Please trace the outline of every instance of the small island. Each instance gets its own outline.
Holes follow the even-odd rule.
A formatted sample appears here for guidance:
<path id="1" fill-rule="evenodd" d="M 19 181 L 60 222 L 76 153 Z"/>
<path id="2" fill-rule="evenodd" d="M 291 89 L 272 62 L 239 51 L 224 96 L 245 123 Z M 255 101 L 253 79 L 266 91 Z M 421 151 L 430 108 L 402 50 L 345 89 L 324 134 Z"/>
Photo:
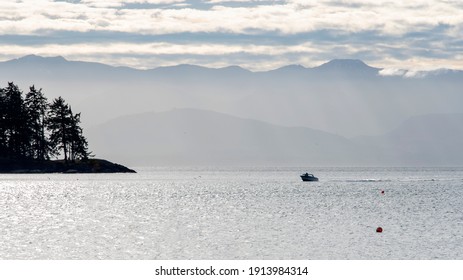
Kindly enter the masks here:
<path id="1" fill-rule="evenodd" d="M 0 158 L 0 173 L 135 173 L 137 172 L 124 166 L 101 159 L 92 159 L 78 160 L 66 163 L 64 160 L 48 160 L 44 161 L 28 160 L 21 160 Z"/>
<path id="2" fill-rule="evenodd" d="M 88 143 L 83 134 L 83 130 L 80 126 L 80 113 L 74 114 L 71 108 L 61 96 L 49 103 L 41 90 L 31 86 L 28 93 L 24 96 L 18 86 L 10 82 L 6 88 L 0 88 L 0 173 L 114 173 L 118 172 L 135 173 L 135 171 L 124 166 L 101 159 L 91 158 L 91 154 L 88 150 Z"/>

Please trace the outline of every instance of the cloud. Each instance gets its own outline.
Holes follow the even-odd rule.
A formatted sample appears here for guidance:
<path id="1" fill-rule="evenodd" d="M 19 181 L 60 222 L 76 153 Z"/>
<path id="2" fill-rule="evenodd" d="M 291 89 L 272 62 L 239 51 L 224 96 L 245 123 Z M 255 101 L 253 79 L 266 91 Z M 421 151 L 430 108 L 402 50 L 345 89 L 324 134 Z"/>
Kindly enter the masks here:
<path id="1" fill-rule="evenodd" d="M 173 4 L 182 3 L 186 1 L 184 0 L 112 0 L 108 1 L 94 0 L 80 0 L 78 3 L 87 5 L 91 7 L 114 7 L 119 8 L 117 7 L 122 7 L 128 4 L 150 4 L 154 5 L 169 4 Z"/>
<path id="2" fill-rule="evenodd" d="M 186 4 L 184 0 L 114 0 L 110 1 L 82 0 L 78 2 L 55 2 L 43 0 L 26 0 L 19 3 L 0 4 L 1 14 L 7 14 L 6 10 L 12 10 L 17 18 L 27 18 L 23 20 L 2 20 L 9 26 L 1 25 L 0 32 L 6 35 L 11 26 L 25 34 L 33 34 L 42 30 L 61 30 L 78 31 L 99 30 L 153 34 L 160 34 L 184 32 L 215 32 L 219 31 L 237 33 L 264 32 L 272 31 L 289 34 L 325 29 L 335 29 L 346 32 L 358 32 L 373 30 L 387 34 L 403 34 L 443 24 L 455 26 L 463 23 L 463 12 L 452 2 L 430 1 L 409 1 L 402 3 L 381 0 L 375 1 L 331 1 L 327 0 L 317 1 L 317 5 L 307 5 L 308 1 L 293 0 L 285 1 L 224 1 L 210 0 L 196 3 L 218 4 L 206 9 L 196 9 L 194 4 L 186 8 L 174 8 L 167 6 L 156 8 L 124 9 L 124 5 L 133 4 Z M 243 6 L 225 6 L 220 4 L 232 2 L 243 3 Z M 113 23 L 106 27 L 94 23 L 98 20 Z M 244 3 L 251 3 L 260 5 L 244 5 Z M 70 20 L 73 24 L 67 24 Z M 49 16 L 44 18 L 44 14 Z"/>
<path id="3" fill-rule="evenodd" d="M 206 46 L 228 45 L 228 50 L 238 47 L 245 50 L 238 53 L 249 54 L 250 60 L 268 56 L 264 53 L 258 55 L 256 51 L 248 51 L 249 46 L 259 46 L 251 49 L 266 51 L 273 48 L 279 51 L 278 58 L 280 63 L 313 64 L 320 60 L 314 54 L 324 58 L 334 58 L 343 55 L 400 68 L 404 62 L 413 63 L 410 67 L 428 67 L 432 61 L 456 67 L 460 65 L 456 60 L 463 47 L 463 6 L 460 1 L 415 0 L 411 1 L 365 0 L 322 0 L 318 1 L 296 0 L 138 0 L 82 0 L 78 1 L 25 0 L 23 1 L 0 1 L 0 43 L 5 57 L 19 52 L 10 48 L 32 44 L 41 49 L 51 45 L 60 47 L 50 49 L 71 54 L 77 45 L 87 45 L 90 56 L 99 43 L 103 47 L 109 44 L 126 44 L 136 47 L 137 43 L 145 47 L 149 44 L 164 44 L 172 49 L 181 43 L 185 51 L 182 57 L 199 55 L 191 51 L 203 46 L 203 56 L 217 57 L 214 49 Z M 229 56 L 228 63 L 233 64 L 237 52 L 224 51 Z M 134 57 L 135 52 L 128 49 L 125 53 L 126 58 Z M 302 47 L 311 45 L 309 49 Z"/>
<path id="4" fill-rule="evenodd" d="M 404 76 L 407 72 L 408 71 L 404 69 L 390 68 L 386 68 L 381 70 L 380 69 L 379 74 L 382 76 Z"/>

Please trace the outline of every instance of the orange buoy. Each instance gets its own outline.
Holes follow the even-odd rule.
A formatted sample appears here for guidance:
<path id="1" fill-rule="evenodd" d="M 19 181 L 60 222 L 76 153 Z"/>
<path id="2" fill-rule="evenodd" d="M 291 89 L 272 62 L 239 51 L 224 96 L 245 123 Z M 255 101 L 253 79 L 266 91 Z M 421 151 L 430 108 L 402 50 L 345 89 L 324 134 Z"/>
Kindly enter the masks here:
<path id="1" fill-rule="evenodd" d="M 382 233 L 383 230 L 382 227 L 378 227 L 376 230 L 377 233 Z"/>

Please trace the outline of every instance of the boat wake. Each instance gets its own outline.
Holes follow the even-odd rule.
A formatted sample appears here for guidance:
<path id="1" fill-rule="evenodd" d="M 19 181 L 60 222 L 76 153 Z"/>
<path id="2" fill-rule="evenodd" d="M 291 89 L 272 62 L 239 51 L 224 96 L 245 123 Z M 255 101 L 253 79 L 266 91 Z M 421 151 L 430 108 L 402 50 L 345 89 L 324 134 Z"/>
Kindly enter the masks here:
<path id="1" fill-rule="evenodd" d="M 362 182 L 373 183 L 388 182 L 392 182 L 392 180 L 388 179 L 359 179 L 357 180 L 347 180 L 344 182 Z"/>

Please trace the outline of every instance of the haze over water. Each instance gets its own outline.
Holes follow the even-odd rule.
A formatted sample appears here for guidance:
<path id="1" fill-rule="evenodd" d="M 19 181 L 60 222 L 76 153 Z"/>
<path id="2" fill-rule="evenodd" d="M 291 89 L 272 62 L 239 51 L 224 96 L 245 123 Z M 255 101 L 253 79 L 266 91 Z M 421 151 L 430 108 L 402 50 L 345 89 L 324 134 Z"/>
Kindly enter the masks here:
<path id="1" fill-rule="evenodd" d="M 0 174 L 0 254 L 2 259 L 463 259 L 463 239 L 461 232 L 463 221 L 463 168 L 316 168 L 308 170 L 320 178 L 319 182 L 302 182 L 299 177 L 305 168 L 169 168 L 143 169 L 137 174 L 95 175 L 73 174 Z M 384 229 L 383 233 L 374 232 L 379 225 Z"/>

